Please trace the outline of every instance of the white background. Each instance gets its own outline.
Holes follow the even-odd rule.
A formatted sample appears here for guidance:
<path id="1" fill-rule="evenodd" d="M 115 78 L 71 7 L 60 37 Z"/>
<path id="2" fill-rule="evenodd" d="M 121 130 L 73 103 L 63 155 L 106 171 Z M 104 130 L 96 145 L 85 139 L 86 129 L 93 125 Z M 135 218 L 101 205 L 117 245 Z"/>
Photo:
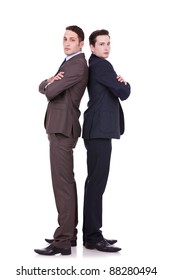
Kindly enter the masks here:
<path id="1" fill-rule="evenodd" d="M 173 185 L 172 174 L 172 145 L 173 141 L 172 124 L 173 117 L 172 108 L 172 78 L 173 60 L 172 25 L 173 27 L 171 0 L 158 1 L 121 0 L 69 1 L 47 0 L 37 1 L 7 0 L 0 3 L 0 27 L 1 31 L 0 56 L 0 89 L 1 93 L 0 112 L 0 126 L 1 134 L 0 157 L 1 169 L 0 208 L 1 271 L 2 279 L 25 279 L 27 276 L 16 276 L 16 269 L 21 267 L 30 268 L 36 267 L 47 268 L 68 268 L 72 265 L 77 268 L 98 268 L 107 270 L 99 276 L 90 276 L 96 279 L 125 279 L 171 279 L 172 249 L 172 190 Z M 113 140 L 113 149 L 110 174 L 104 198 L 103 231 L 105 237 L 118 239 L 118 246 L 123 247 L 120 254 L 107 254 L 82 248 L 82 223 L 83 192 L 86 173 L 86 152 L 81 138 L 74 152 L 75 160 L 75 175 L 77 183 L 79 202 L 79 232 L 78 247 L 72 249 L 72 255 L 65 257 L 61 256 L 45 257 L 34 254 L 34 248 L 46 247 L 44 237 L 51 238 L 57 225 L 56 221 L 57 217 L 51 183 L 49 163 L 49 146 L 43 123 L 47 102 L 46 98 L 38 92 L 38 85 L 44 79 L 54 74 L 64 58 L 62 39 L 66 25 L 79 25 L 85 32 L 86 38 L 83 50 L 88 60 L 90 53 L 88 38 L 92 31 L 103 28 L 110 31 L 112 51 L 109 58 L 117 73 L 122 75 L 131 85 L 132 91 L 130 98 L 122 103 L 126 122 L 126 131 L 120 140 Z M 146 266 L 157 267 L 158 275 L 120 276 L 109 276 L 109 266 Z M 81 103 L 81 125 L 88 100 L 87 91 Z M 67 276 L 67 279 L 88 279 L 89 276 Z M 54 279 L 59 276 L 41 276 L 41 279 Z M 31 279 L 37 280 L 39 276 L 28 276 Z"/>

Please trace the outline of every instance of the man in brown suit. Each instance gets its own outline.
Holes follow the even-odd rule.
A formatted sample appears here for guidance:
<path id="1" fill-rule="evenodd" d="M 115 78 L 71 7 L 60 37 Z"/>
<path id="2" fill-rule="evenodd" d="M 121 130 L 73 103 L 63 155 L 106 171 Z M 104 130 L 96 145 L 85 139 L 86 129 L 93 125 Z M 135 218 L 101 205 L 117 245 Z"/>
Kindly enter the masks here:
<path id="1" fill-rule="evenodd" d="M 88 69 L 84 54 L 82 52 L 82 48 L 84 44 L 84 32 L 79 26 L 68 26 L 66 29 L 63 40 L 64 53 L 65 53 L 67 57 L 60 67 L 57 73 L 52 77 L 43 81 L 39 87 L 39 91 L 46 96 L 49 102 L 45 118 L 45 126 L 48 136 L 50 144 L 50 158 L 52 181 L 56 205 L 58 213 L 58 220 L 59 226 L 55 231 L 53 239 L 47 239 L 46 242 L 51 243 L 48 247 L 41 249 L 34 249 L 35 252 L 42 255 L 53 255 L 58 254 L 67 255 L 71 254 L 71 246 L 76 246 L 77 232 L 76 226 L 78 222 L 77 211 L 77 195 L 76 186 L 73 169 L 73 150 L 81 133 L 81 129 L 79 121 L 80 112 L 79 108 L 80 102 L 86 88 L 88 77 Z"/>

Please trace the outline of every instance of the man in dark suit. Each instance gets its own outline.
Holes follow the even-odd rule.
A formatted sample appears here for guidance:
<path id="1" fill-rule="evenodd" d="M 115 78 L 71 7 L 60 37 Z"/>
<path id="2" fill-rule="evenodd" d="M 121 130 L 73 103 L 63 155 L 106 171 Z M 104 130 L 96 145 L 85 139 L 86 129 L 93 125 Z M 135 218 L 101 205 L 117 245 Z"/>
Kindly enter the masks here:
<path id="1" fill-rule="evenodd" d="M 84 54 L 82 53 L 82 49 L 84 42 L 84 34 L 82 29 L 77 26 L 68 26 L 66 29 L 63 40 L 64 51 L 67 57 L 65 61 L 60 67 L 57 73 L 52 77 L 43 81 L 39 87 L 39 91 L 46 96 L 49 102 L 45 118 L 45 126 L 48 136 L 50 144 L 50 157 L 52 181 L 56 205 L 58 213 L 58 220 L 59 226 L 55 231 L 53 240 L 47 240 L 47 242 L 51 243 L 48 247 L 41 249 L 35 249 L 36 253 L 44 255 L 53 255 L 58 254 L 67 255 L 71 254 L 71 246 L 76 246 L 77 232 L 76 226 L 78 222 L 77 211 L 77 195 L 76 186 L 73 169 L 73 150 L 81 133 L 81 129 L 79 121 L 80 112 L 79 108 L 80 102 L 86 88 L 88 77 L 88 69 Z"/>
<path id="2" fill-rule="evenodd" d="M 90 46 L 92 54 L 89 60 L 89 74 L 88 89 L 89 97 L 88 108 L 84 114 L 83 135 L 85 146 L 87 150 L 87 159 L 88 175 L 85 183 L 84 206 L 83 237 L 84 244 L 87 249 L 95 249 L 106 252 L 117 252 L 122 249 L 113 245 L 118 240 L 108 240 L 104 238 L 101 230 L 102 224 L 102 197 L 106 187 L 109 171 L 112 145 L 111 147 L 111 139 L 114 138 L 119 139 L 124 131 L 124 118 L 123 113 L 119 99 L 124 100 L 128 98 L 130 94 L 130 86 L 122 77 L 117 75 L 112 66 L 106 59 L 109 55 L 110 49 L 110 37 L 108 31 L 101 29 L 93 32 L 89 38 Z"/>

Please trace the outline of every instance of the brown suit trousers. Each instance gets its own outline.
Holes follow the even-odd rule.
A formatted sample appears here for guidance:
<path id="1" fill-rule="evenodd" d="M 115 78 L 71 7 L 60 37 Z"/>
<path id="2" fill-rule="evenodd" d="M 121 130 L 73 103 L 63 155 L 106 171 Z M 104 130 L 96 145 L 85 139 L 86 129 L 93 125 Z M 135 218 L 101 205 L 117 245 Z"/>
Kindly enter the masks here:
<path id="1" fill-rule="evenodd" d="M 50 134 L 48 135 L 50 146 L 50 155 L 51 171 L 53 188 L 58 215 L 58 219 L 59 227 L 55 230 L 54 237 L 54 242 L 52 243 L 54 246 L 64 248 L 62 247 L 70 246 L 70 240 L 75 239 L 77 232 L 76 227 L 78 222 L 77 203 L 77 198 L 76 183 L 74 178 L 73 165 L 73 148 L 75 148 L 78 138 L 67 137 L 62 134 L 56 133 L 54 134 Z"/>
<path id="2" fill-rule="evenodd" d="M 50 144 L 50 156 L 52 180 L 57 210 L 58 210 L 58 221 L 59 225 L 54 234 L 54 240 L 53 245 L 62 248 L 70 245 L 70 239 L 76 239 L 77 211 L 77 196 L 76 187 L 73 170 L 73 150 L 81 133 L 81 129 L 79 120 L 80 114 L 79 105 L 87 85 L 88 77 L 88 66 L 84 54 L 81 53 L 74 56 L 68 60 L 60 67 L 58 71 L 63 71 L 65 74 L 62 80 L 56 80 L 47 86 L 48 81 L 44 80 L 39 86 L 39 91 L 46 96 L 49 101 L 45 119 L 45 125 L 46 131 L 49 136 Z"/>

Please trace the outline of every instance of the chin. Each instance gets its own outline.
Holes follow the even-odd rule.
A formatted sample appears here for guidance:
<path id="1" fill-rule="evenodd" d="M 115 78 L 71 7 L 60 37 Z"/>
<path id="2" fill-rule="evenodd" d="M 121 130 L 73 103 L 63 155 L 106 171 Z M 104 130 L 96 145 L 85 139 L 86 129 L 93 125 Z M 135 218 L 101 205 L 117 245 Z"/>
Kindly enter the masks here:
<path id="1" fill-rule="evenodd" d="M 109 56 L 104 56 L 106 55 L 100 57 L 103 59 L 107 59 L 108 57 Z"/>
<path id="2" fill-rule="evenodd" d="M 69 56 L 70 55 L 73 53 L 70 51 L 64 51 L 65 55 Z"/>

